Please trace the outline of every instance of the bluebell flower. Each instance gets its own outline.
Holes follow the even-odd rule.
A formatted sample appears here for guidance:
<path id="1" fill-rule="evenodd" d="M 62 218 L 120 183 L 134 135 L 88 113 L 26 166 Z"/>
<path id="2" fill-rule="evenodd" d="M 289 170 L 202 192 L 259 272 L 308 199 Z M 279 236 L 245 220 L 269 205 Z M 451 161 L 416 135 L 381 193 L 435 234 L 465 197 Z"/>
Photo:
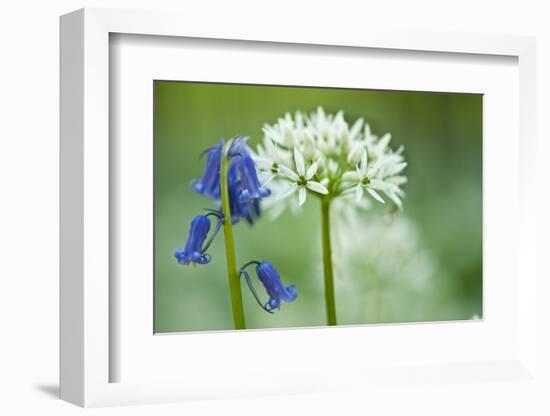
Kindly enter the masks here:
<path id="1" fill-rule="evenodd" d="M 238 135 L 233 140 L 227 154 L 231 159 L 228 174 L 228 189 L 232 223 L 236 223 L 242 219 L 246 220 L 249 224 L 253 224 L 255 219 L 260 216 L 260 200 L 270 195 L 270 191 L 260 185 L 255 166 L 247 145 L 247 138 Z M 211 199 L 220 207 L 221 206 L 220 171 L 224 143 L 222 139 L 218 144 L 209 148 L 205 152 L 208 156 L 202 178 L 191 181 L 191 186 L 194 191 Z"/>
<path id="2" fill-rule="evenodd" d="M 270 195 L 270 191 L 268 189 L 261 187 L 257 174 L 256 167 L 248 149 L 247 142 L 248 138 L 241 136 L 236 136 L 233 140 L 228 152 L 228 156 L 232 158 L 231 164 L 234 169 L 234 173 L 237 178 L 238 194 L 241 203 L 252 203 L 254 200 L 264 198 Z"/>
<path id="3" fill-rule="evenodd" d="M 241 203 L 250 203 L 263 198 L 267 197 L 272 193 L 267 189 L 262 187 L 258 178 L 254 162 L 248 153 L 241 156 L 236 156 L 233 163 L 236 167 L 240 181 L 239 199 Z"/>
<path id="4" fill-rule="evenodd" d="M 293 302 L 297 297 L 297 291 L 295 285 L 284 285 L 277 271 L 271 263 L 267 261 L 262 261 L 256 268 L 256 272 L 260 280 L 264 286 L 269 296 L 269 300 L 265 306 L 268 309 L 273 310 L 279 308 L 282 302 Z"/>
<path id="5" fill-rule="evenodd" d="M 196 192 L 214 200 L 219 200 L 220 196 L 220 169 L 224 142 L 223 141 L 207 149 L 203 154 L 207 154 L 207 159 L 202 178 L 191 180 L 191 188 Z"/>
<path id="6" fill-rule="evenodd" d="M 191 223 L 188 240 L 184 249 L 176 249 L 175 256 L 179 264 L 188 265 L 189 263 L 198 264 L 206 264 L 210 262 L 211 256 L 206 252 L 214 238 L 218 233 L 223 221 L 219 214 L 215 214 L 218 218 L 218 223 L 214 232 L 209 240 L 207 242 L 207 237 L 210 230 L 211 224 L 208 216 L 216 212 L 212 210 L 209 214 L 196 216 Z"/>
<path id="7" fill-rule="evenodd" d="M 246 282 L 259 305 L 268 312 L 272 314 L 275 309 L 280 309 L 281 304 L 284 302 L 293 302 L 297 297 L 297 291 L 295 286 L 291 284 L 287 285 L 283 284 L 279 274 L 272 264 L 268 261 L 264 261 L 260 262 L 252 261 L 243 266 L 240 272 L 245 278 Z M 264 304 L 262 304 L 252 283 L 246 267 L 251 264 L 256 264 L 256 273 L 260 281 L 263 285 L 269 297 L 268 301 Z"/>
<path id="8" fill-rule="evenodd" d="M 250 191 L 243 186 L 243 171 L 250 168 L 243 168 L 242 164 L 239 160 L 242 156 L 236 156 L 229 167 L 228 178 L 229 200 L 233 223 L 237 222 L 241 219 L 245 219 L 248 223 L 252 225 L 255 219 L 259 217 L 261 213 L 260 206 L 260 199 L 265 196 L 269 195 L 269 191 L 258 186 L 258 189 Z M 255 169 L 252 164 L 252 169 Z M 257 184 L 259 185 L 259 180 Z"/>

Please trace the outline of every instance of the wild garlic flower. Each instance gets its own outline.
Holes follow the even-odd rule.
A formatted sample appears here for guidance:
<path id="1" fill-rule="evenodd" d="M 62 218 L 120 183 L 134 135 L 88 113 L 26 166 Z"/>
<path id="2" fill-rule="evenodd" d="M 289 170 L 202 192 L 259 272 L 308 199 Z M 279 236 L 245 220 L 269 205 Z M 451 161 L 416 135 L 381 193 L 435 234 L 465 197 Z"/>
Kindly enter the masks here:
<path id="1" fill-rule="evenodd" d="M 299 206 L 305 203 L 307 195 L 307 189 L 322 194 L 328 194 L 328 189 L 320 183 L 314 180 L 314 177 L 318 168 L 317 162 L 312 162 L 306 170 L 304 158 L 300 150 L 296 147 L 294 147 L 294 163 L 296 172 L 295 172 L 286 166 L 282 165 L 279 166 L 281 176 L 286 178 L 286 179 L 291 185 L 287 191 L 280 198 L 284 198 L 298 191 Z"/>
<path id="2" fill-rule="evenodd" d="M 308 194 L 330 198 L 354 196 L 357 205 L 365 205 L 361 201 L 366 194 L 382 204 L 385 196 L 401 209 L 404 193 L 401 187 L 408 180 L 402 173 L 407 164 L 404 159 L 402 147 L 395 151 L 388 147 L 392 136 L 388 133 L 381 137 L 372 134 L 369 126 L 361 117 L 350 126 L 346 121 L 342 111 L 335 114 L 327 114 L 320 106 L 316 111 L 310 114 L 298 112 L 293 117 L 288 113 L 272 125 L 265 124 L 263 128 L 264 137 L 253 156 L 264 186 L 271 182 L 270 188 L 278 191 L 273 192 L 271 206 L 276 201 L 280 201 L 298 192 L 298 206 L 304 205 Z"/>
<path id="3" fill-rule="evenodd" d="M 334 269 L 339 286 L 339 297 L 347 300 L 339 305 L 340 312 L 349 317 L 354 317 L 354 322 L 370 323 L 430 320 L 426 313 L 434 308 L 443 313 L 449 313 L 456 305 L 448 304 L 442 305 L 433 299 L 439 299 L 445 289 L 441 282 L 447 279 L 448 271 L 429 246 L 416 222 L 405 214 L 394 216 L 369 215 L 356 209 L 352 211 L 352 207 L 344 208 L 346 201 L 340 200 L 336 206 L 336 210 L 347 209 L 347 215 L 335 215 L 333 225 L 333 248 Z"/>

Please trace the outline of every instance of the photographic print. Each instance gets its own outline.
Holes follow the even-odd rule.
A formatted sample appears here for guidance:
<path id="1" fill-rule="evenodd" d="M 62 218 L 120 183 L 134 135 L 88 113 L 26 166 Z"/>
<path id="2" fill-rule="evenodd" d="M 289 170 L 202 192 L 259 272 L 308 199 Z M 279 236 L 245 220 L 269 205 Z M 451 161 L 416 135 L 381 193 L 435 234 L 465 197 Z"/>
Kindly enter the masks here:
<path id="1" fill-rule="evenodd" d="M 245 329 L 293 328 L 482 319 L 482 95 L 474 94 L 163 81 L 154 81 L 154 332 L 159 333 Z"/>

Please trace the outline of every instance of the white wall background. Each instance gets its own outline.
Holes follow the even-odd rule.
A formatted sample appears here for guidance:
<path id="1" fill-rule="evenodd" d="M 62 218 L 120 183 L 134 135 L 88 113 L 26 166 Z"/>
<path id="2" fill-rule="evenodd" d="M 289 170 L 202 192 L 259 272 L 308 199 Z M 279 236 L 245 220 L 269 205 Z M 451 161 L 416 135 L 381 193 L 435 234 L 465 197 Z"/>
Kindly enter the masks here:
<path id="1" fill-rule="evenodd" d="M 540 190 L 539 215 L 539 247 L 549 247 L 549 220 L 542 214 L 550 212 L 548 193 L 550 176 L 545 166 L 550 128 L 546 120 L 550 114 L 550 33 L 548 29 L 550 14 L 545 8 L 545 1 L 493 1 L 471 0 L 449 1 L 362 1 L 340 0 L 324 1 L 272 0 L 268 2 L 236 0 L 227 1 L 111 0 L 66 1 L 11 0 L 3 2 L 0 8 L 0 196 L 0 323 L 0 413 L 7 415 L 32 414 L 77 414 L 83 410 L 56 399 L 58 378 L 58 188 L 58 16 L 83 6 L 167 10 L 178 10 L 195 14 L 207 24 L 211 13 L 231 19 L 235 14 L 248 15 L 251 19 L 280 22 L 282 31 L 288 25 L 299 25 L 307 31 L 308 21 L 324 22 L 328 31 L 338 30 L 339 25 L 415 27 L 445 30 L 534 35 L 538 36 L 538 109 L 539 157 L 537 181 Z M 423 387 L 402 389 L 373 397 L 367 392 L 343 392 L 326 395 L 189 403 L 185 404 L 92 410 L 93 414 L 110 415 L 141 414 L 260 414 L 264 415 L 309 413 L 322 414 L 412 414 L 479 415 L 483 414 L 518 415 L 550 414 L 547 397 L 550 384 L 542 391 L 499 383 L 482 389 L 468 385 L 437 385 L 437 395 Z M 545 319 L 540 321 L 541 359 L 549 375 L 550 327 L 550 283 L 544 282 L 538 289 L 540 296 L 539 308 Z M 549 264 L 542 264 L 542 254 L 540 260 L 543 275 L 550 277 Z"/>

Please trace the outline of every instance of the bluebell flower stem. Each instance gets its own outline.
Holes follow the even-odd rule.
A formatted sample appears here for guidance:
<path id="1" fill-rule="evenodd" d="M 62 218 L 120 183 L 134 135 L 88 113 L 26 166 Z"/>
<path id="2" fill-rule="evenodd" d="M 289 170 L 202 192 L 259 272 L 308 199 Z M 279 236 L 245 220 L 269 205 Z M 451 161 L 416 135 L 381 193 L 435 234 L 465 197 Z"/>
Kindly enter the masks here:
<path id="1" fill-rule="evenodd" d="M 325 197 L 321 199 L 322 242 L 322 254 L 323 260 L 324 280 L 325 298 L 327 318 L 327 323 L 329 326 L 333 326 L 337 325 L 334 285 L 334 278 L 332 258 L 331 240 L 330 219 L 330 197 Z"/>
<path id="2" fill-rule="evenodd" d="M 228 275 L 234 324 L 235 330 L 246 329 L 240 281 L 240 275 L 236 263 L 235 247 L 233 235 L 232 223 L 232 219 L 229 201 L 228 171 L 230 158 L 227 154 L 228 145 L 232 143 L 229 142 L 224 149 L 220 169 L 220 181 L 222 209 L 224 216 L 223 226 L 225 242 Z"/>

